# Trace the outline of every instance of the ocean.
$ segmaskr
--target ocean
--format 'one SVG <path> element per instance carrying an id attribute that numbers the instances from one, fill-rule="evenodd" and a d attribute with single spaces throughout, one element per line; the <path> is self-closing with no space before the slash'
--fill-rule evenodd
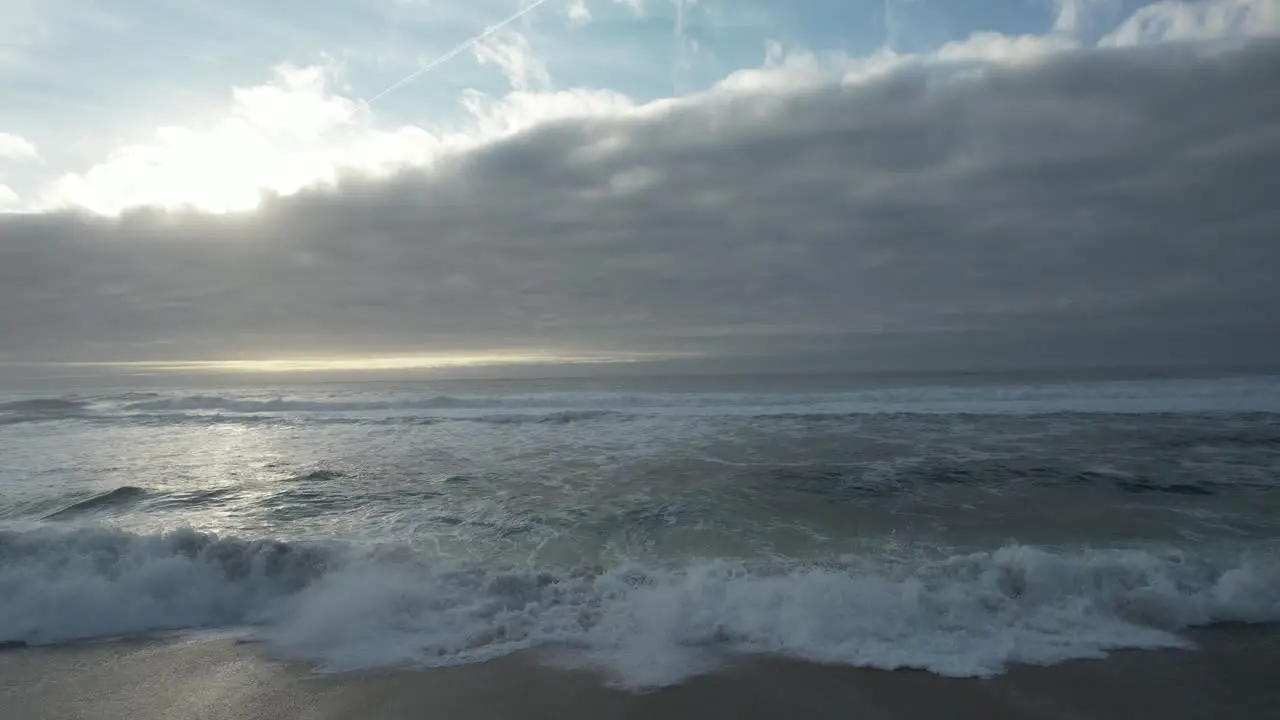
<path id="1" fill-rule="evenodd" d="M 920 381 L 762 377 L 332 383 L 48 388 L 0 391 L 0 644 L 39 645 L 162 633 L 227 635 L 323 671 L 463 665 L 534 649 L 563 665 L 595 669 L 623 688 L 675 685 L 745 656 L 769 656 L 879 669 L 911 668 L 951 677 L 990 677 L 1016 664 L 1049 665 L 1126 649 L 1190 648 L 1193 627 L 1280 621 L 1280 376 L 1046 380 L 933 377 Z"/>

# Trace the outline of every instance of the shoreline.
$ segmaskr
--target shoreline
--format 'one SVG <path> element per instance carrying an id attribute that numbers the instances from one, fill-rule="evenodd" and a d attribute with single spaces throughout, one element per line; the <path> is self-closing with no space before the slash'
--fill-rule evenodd
<path id="1" fill-rule="evenodd" d="M 772 658 L 746 658 L 678 685 L 640 693 L 611 688 L 599 673 L 567 668 L 535 653 L 517 655 L 479 664 L 424 670 L 399 669 L 320 675 L 304 665 L 265 658 L 254 645 L 223 638 L 193 637 L 137 639 L 9 649 L 0 653 L 0 717 L 26 720 L 203 718 L 208 719 L 408 720 L 415 718 L 482 720 L 505 718 L 572 720 L 663 717 L 679 720 L 709 717 L 770 718 L 779 717 L 929 720 L 936 718 L 1032 720 L 1069 718 L 1250 719 L 1264 717 L 1280 703 L 1280 688 L 1272 670 L 1280 665 L 1280 625 L 1221 626 L 1188 632 L 1198 650 L 1123 651 L 1101 660 L 1078 660 L 1054 666 L 1017 666 L 991 679 L 949 679 L 922 671 L 879 671 Z"/>

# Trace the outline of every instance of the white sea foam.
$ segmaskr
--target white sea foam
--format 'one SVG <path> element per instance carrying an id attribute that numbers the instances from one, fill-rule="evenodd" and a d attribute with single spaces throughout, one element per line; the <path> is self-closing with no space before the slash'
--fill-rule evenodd
<path id="1" fill-rule="evenodd" d="M 1214 558 L 1136 549 L 1101 549 L 1063 552 L 1020 546 L 926 561 L 861 558 L 826 564 L 709 562 L 672 569 L 626 567 L 549 571 L 434 567 L 406 548 L 344 549 L 221 538 L 188 530 L 156 535 L 135 535 L 101 528 L 41 528 L 0 532 L 0 639 L 42 643 L 161 630 L 252 626 L 271 652 L 334 670 L 399 665 L 431 666 L 473 662 L 528 648 L 557 648 L 561 659 L 602 668 L 625 687 L 673 684 L 735 653 L 760 653 L 876 668 L 918 668 L 950 676 L 988 676 L 1013 663 L 1047 664 L 1102 655 L 1112 649 L 1187 647 L 1178 630 L 1216 622 L 1280 622 L 1280 559 L 1271 550 Z"/>
<path id="2" fill-rule="evenodd" d="M 1006 414 L 1066 412 L 1124 412 L 1280 411 L 1280 383 L 1273 377 L 1225 379 L 1086 382 L 1033 385 L 975 386 L 927 386 L 816 393 L 737 393 L 597 392 L 580 391 L 493 395 L 401 394 L 390 396 L 359 392 L 323 396 L 267 397 L 232 394 L 159 396 L 121 404 L 124 409 L 136 412 L 193 412 L 269 413 L 282 412 L 325 413 L 331 412 L 513 410 L 609 410 L 693 414 L 717 414 L 870 413 L 893 412 Z"/>
<path id="3" fill-rule="evenodd" d="M 937 414 L 1024 415 L 1062 413 L 1280 412 L 1280 377 L 1249 377 L 1232 379 L 1075 382 L 1032 385 L 999 385 L 891 387 L 818 393 L 771 392 L 630 392 L 570 391 L 488 394 L 447 394 L 399 391 L 389 393 L 350 388 L 332 392 L 304 392 L 294 395 L 266 395 L 250 391 L 190 394 L 179 391 L 164 393 L 129 393 L 99 396 L 0 398 L 0 425 L 65 419 L 134 420 L 154 417 L 180 420 L 195 417 L 304 416 L 312 420 L 325 417 L 354 421 L 382 418 L 413 417 L 441 420 L 459 419 L 509 423 L 625 419 L 637 414 L 702 417 L 782 416 L 803 417 L 906 413 Z"/>

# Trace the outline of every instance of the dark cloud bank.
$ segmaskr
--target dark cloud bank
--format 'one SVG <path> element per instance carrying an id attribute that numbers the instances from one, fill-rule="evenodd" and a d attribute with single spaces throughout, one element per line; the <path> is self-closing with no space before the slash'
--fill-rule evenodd
<path id="1" fill-rule="evenodd" d="M 309 352 L 352 354 L 526 348 L 697 352 L 713 356 L 708 366 L 886 369 L 1132 364 L 1268 363 L 1280 359 L 1280 44 L 1262 41 L 1233 49 L 1175 47 L 1070 53 L 1020 67 L 914 65 L 859 83 L 752 92 L 721 92 L 637 115 L 556 122 L 390 181 L 346 180 L 336 189 L 270 200 L 257 215 L 233 216 L 139 212 L 115 221 L 72 214 L 0 216 L 0 357 L 9 361 L 211 359 Z"/>

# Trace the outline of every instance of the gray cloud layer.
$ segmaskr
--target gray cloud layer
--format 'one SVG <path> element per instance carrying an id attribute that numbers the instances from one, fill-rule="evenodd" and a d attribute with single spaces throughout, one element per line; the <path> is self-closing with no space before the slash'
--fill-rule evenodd
<path id="1" fill-rule="evenodd" d="M 1061 363 L 1258 361 L 1280 358 L 1280 92 L 1280 45 L 1269 42 L 1216 51 L 1184 47 L 1068 53 L 1021 68 L 912 66 L 861 82 L 712 95 L 631 116 L 560 121 L 386 182 L 350 178 L 337 188 L 273 200 L 249 217 L 142 212 L 114 220 L 72 215 L 0 216 L 0 357 L 11 360 L 206 359 L 299 351 L 392 352 L 519 347 L 698 351 L 730 356 L 828 357 L 853 367 L 932 367 Z"/>

